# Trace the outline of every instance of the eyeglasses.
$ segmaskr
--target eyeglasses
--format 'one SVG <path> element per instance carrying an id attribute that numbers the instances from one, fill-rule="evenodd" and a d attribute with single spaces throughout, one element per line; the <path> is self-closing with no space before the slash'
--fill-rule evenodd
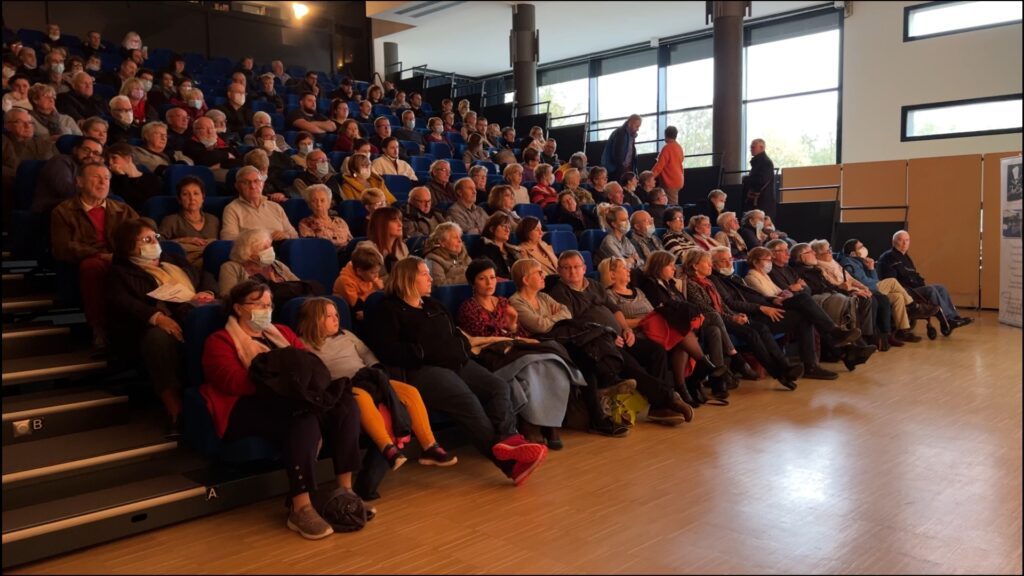
<path id="1" fill-rule="evenodd" d="M 162 236 L 158 233 L 153 234 L 145 236 L 146 237 L 141 238 L 141 242 L 145 244 L 149 244 L 156 243 L 162 240 Z"/>
<path id="2" fill-rule="evenodd" d="M 240 305 L 246 306 L 250 306 L 258 310 L 272 310 L 273 308 L 272 303 L 266 303 L 259 301 L 254 302 L 244 302 Z"/>

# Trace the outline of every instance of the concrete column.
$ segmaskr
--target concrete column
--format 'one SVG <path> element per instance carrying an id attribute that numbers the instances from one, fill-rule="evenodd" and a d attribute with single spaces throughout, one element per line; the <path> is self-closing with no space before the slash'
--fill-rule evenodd
<path id="1" fill-rule="evenodd" d="M 520 106 L 525 105 L 536 104 L 538 99 L 537 86 L 537 65 L 539 57 L 539 40 L 536 26 L 535 5 L 521 3 L 513 5 L 513 25 L 510 35 L 510 59 L 513 70 L 515 91 L 515 99 Z M 537 110 L 521 110 L 525 114 L 537 113 Z"/>
<path id="2" fill-rule="evenodd" d="M 398 69 L 395 65 L 399 62 L 398 49 L 398 44 L 394 42 L 383 42 L 384 58 L 384 62 L 385 78 L 396 83 L 399 78 Z"/>
<path id="3" fill-rule="evenodd" d="M 749 1 L 710 1 L 713 23 L 714 73 L 713 124 L 713 151 L 721 154 L 721 164 L 725 172 L 733 172 L 745 169 L 744 158 L 741 154 L 742 118 L 743 30 L 743 20 Z M 724 183 L 738 183 L 741 177 L 736 174 L 726 174 Z"/>

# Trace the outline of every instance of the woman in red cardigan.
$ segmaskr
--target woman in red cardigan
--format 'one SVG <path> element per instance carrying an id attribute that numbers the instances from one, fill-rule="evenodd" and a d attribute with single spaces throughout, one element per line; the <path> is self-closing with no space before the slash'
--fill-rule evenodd
<path id="1" fill-rule="evenodd" d="M 352 492 L 352 473 L 359 468 L 360 413 L 351 394 L 345 394 L 335 407 L 319 415 L 307 412 L 293 414 L 282 403 L 257 393 L 249 375 L 249 366 L 257 355 L 274 349 L 291 346 L 303 348 L 302 343 L 287 326 L 271 324 L 272 302 L 269 286 L 249 279 L 237 285 L 230 292 L 227 303 L 229 315 L 225 328 L 209 336 L 205 343 L 203 357 L 204 382 L 200 388 L 219 435 L 227 441 L 258 434 L 282 446 L 289 481 L 290 513 L 286 526 L 307 539 L 320 539 L 333 533 L 332 527 L 312 507 L 309 491 L 316 488 L 314 472 L 321 440 L 326 444 L 333 460 L 339 490 Z"/>

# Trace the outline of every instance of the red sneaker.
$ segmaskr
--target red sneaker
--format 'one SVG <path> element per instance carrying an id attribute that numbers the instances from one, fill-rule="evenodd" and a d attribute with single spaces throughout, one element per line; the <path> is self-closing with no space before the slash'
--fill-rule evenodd
<path id="1" fill-rule="evenodd" d="M 511 478 L 517 487 L 523 484 L 528 478 L 541 464 L 545 458 L 547 453 L 546 447 L 541 446 L 542 449 L 538 458 L 532 461 L 517 461 L 512 470 Z"/>
<path id="2" fill-rule="evenodd" d="M 527 442 L 521 435 L 516 434 L 505 439 L 496 444 L 492 448 L 492 453 L 497 460 L 513 460 L 517 462 L 532 462 L 540 458 L 542 453 L 546 453 L 546 447 L 540 444 L 532 443 Z"/>

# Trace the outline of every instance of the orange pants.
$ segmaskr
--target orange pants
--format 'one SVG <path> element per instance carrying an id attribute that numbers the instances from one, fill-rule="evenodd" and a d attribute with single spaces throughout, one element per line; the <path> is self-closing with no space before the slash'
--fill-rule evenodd
<path id="1" fill-rule="evenodd" d="M 391 385 L 400 401 L 409 413 L 413 433 L 423 448 L 431 447 L 436 441 L 431 429 L 426 408 L 417 389 L 410 385 L 394 380 L 390 380 Z M 378 410 L 371 397 L 366 391 L 360 388 L 353 388 L 353 393 L 361 414 L 360 418 L 362 427 L 382 452 L 385 447 L 394 442 L 387 430 L 383 418 Z"/>

